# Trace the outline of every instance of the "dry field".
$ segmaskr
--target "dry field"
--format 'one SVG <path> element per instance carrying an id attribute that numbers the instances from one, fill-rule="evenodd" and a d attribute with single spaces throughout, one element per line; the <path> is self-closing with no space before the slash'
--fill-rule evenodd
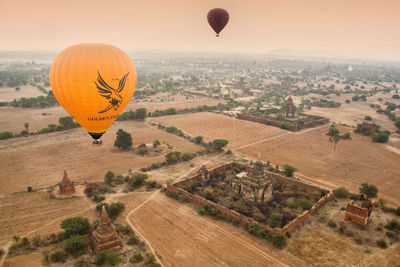
<path id="1" fill-rule="evenodd" d="M 115 122 L 103 138 L 103 146 L 99 147 L 92 146 L 90 136 L 81 128 L 66 131 L 34 136 L 23 138 L 17 138 L 0 141 L 0 186 L 0 194 L 26 190 L 28 185 L 38 189 L 59 183 L 62 177 L 64 168 L 68 171 L 70 178 L 75 181 L 102 181 L 106 172 L 110 170 L 117 174 L 127 173 L 129 169 L 135 170 L 142 167 L 146 167 L 155 162 L 161 162 L 165 160 L 164 154 L 152 157 L 143 157 L 127 151 L 121 151 L 114 146 L 116 131 L 120 128 L 131 133 L 134 146 L 144 143 L 151 143 L 156 139 L 172 146 L 176 150 L 183 152 L 194 152 L 203 149 L 174 135 L 169 134 L 152 127 L 145 123 L 129 121 Z"/>
<path id="2" fill-rule="evenodd" d="M 345 103 L 345 99 L 351 99 L 352 95 L 348 95 L 334 96 L 331 95 L 330 100 L 341 102 L 341 106 L 338 108 L 330 108 L 312 107 L 311 110 L 306 110 L 306 114 L 312 115 L 316 115 L 325 117 L 329 118 L 333 122 L 340 123 L 356 127 L 358 123 L 363 123 L 365 116 L 372 116 L 373 122 L 381 126 L 381 130 L 388 130 L 392 132 L 396 131 L 397 129 L 392 121 L 385 115 L 380 114 L 376 112 L 376 109 L 371 108 L 370 105 L 372 102 L 379 105 L 379 102 L 371 101 L 363 102 L 365 101 L 350 102 L 349 104 Z M 321 96 L 316 98 L 322 98 Z"/>
<path id="3" fill-rule="evenodd" d="M 14 100 L 15 99 L 19 99 L 23 97 L 27 98 L 41 96 L 41 95 L 45 96 L 46 95 L 37 88 L 37 87 L 30 85 L 26 85 L 24 86 L 19 86 L 21 90 L 17 91 L 16 92 L 15 87 L 0 87 L 0 102 L 9 102 Z"/>
<path id="4" fill-rule="evenodd" d="M 203 136 L 205 141 L 211 141 L 214 139 L 225 139 L 229 140 L 228 148 L 230 149 L 256 142 L 269 138 L 274 138 L 279 135 L 288 133 L 287 131 L 253 122 L 235 119 L 225 116 L 212 113 L 202 112 L 202 113 L 168 116 L 148 119 L 150 121 L 160 123 L 166 126 L 174 126 L 191 136 Z"/>
<path id="5" fill-rule="evenodd" d="M 243 230 L 230 224 L 197 215 L 193 208 L 166 197 L 163 193 L 158 193 L 157 195 L 130 216 L 129 220 L 150 243 L 156 251 L 165 266 L 288 266 L 288 260 L 279 255 L 278 251 L 271 249 L 269 245 L 251 236 Z"/>
<path id="6" fill-rule="evenodd" d="M 66 116 L 70 115 L 61 107 L 56 107 L 39 109 L 28 109 L 9 107 L 0 107 L 0 132 L 5 131 L 10 131 L 16 133 L 20 133 L 24 128 L 24 123 L 27 122 L 30 124 L 30 131 L 37 131 L 48 126 L 48 124 L 57 124 L 60 117 Z M 159 98 L 158 101 L 155 97 L 153 102 L 136 101 L 133 98 L 124 111 L 135 110 L 139 108 L 145 108 L 150 112 L 157 110 L 163 110 L 172 107 L 180 109 L 195 107 L 202 105 L 216 105 L 219 103 L 225 103 L 225 100 L 217 100 L 209 98 L 195 96 L 196 98 L 187 100 L 182 96 L 174 97 L 175 101 L 167 101 L 161 102 Z M 41 115 L 44 113 L 48 115 Z M 0 102 L 2 101 L 0 97 Z"/>
<path id="7" fill-rule="evenodd" d="M 352 134 L 353 140 L 349 141 L 343 140 L 338 143 L 336 152 L 333 152 L 333 145 L 326 136 L 329 126 L 327 125 L 321 127 L 311 129 L 297 133 L 290 133 L 287 135 L 278 137 L 271 141 L 267 141 L 243 148 L 236 151 L 242 154 L 256 159 L 258 151 L 262 152 L 262 159 L 265 161 L 269 160 L 274 164 L 289 164 L 299 169 L 298 176 L 329 187 L 345 186 L 354 191 L 358 191 L 360 183 L 372 183 L 378 186 L 380 192 L 380 196 L 393 204 L 399 205 L 400 201 L 400 155 L 390 150 L 383 144 L 373 143 L 369 137 Z M 343 133 L 353 130 L 351 128 L 340 126 L 337 128 Z"/>

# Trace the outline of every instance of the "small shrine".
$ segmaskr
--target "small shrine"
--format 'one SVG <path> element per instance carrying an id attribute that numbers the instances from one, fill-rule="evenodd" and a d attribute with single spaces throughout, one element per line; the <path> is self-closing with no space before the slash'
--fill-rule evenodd
<path id="1" fill-rule="evenodd" d="M 66 170 L 64 170 L 64 175 L 61 182 L 60 182 L 59 186 L 59 190 L 60 194 L 66 195 L 75 193 L 75 189 L 74 184 L 69 178 Z"/>

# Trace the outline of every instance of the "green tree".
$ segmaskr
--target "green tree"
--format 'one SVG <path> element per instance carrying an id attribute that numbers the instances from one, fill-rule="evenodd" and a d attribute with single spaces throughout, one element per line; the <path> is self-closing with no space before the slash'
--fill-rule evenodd
<path id="1" fill-rule="evenodd" d="M 398 129 L 400 132 L 400 118 L 397 118 L 396 123 L 395 121 L 395 125 Z"/>
<path id="2" fill-rule="evenodd" d="M 75 127 L 75 124 L 72 117 L 70 116 L 65 116 L 67 117 L 63 117 L 59 118 L 59 122 L 62 128 L 65 129 L 70 129 Z"/>
<path id="3" fill-rule="evenodd" d="M 56 263 L 56 262 L 60 262 L 64 263 L 66 260 L 68 256 L 64 251 L 58 251 L 54 252 L 54 253 L 50 255 L 50 258 L 51 262 Z"/>
<path id="4" fill-rule="evenodd" d="M 339 130 L 337 129 L 335 124 L 331 124 L 327 134 L 328 136 L 332 137 L 337 134 L 338 136 L 339 134 Z"/>
<path id="5" fill-rule="evenodd" d="M 78 235 L 73 235 L 64 241 L 64 247 L 67 252 L 76 257 L 86 252 L 87 248 L 87 244 L 82 236 Z"/>
<path id="6" fill-rule="evenodd" d="M 172 164 L 176 163 L 180 160 L 181 156 L 181 152 L 177 151 L 172 151 L 174 152 L 170 152 L 165 155 L 166 161 L 168 164 Z"/>
<path id="7" fill-rule="evenodd" d="M 24 123 L 25 131 L 28 131 L 29 127 L 29 123 L 26 122 Z"/>
<path id="8" fill-rule="evenodd" d="M 287 237 L 286 236 L 281 234 L 278 234 L 273 237 L 273 245 L 279 248 L 283 248 L 286 244 L 287 240 Z"/>
<path id="9" fill-rule="evenodd" d="M 120 128 L 117 132 L 117 136 L 114 145 L 119 148 L 122 148 L 122 150 L 126 150 L 132 147 L 132 138 L 130 134 L 121 129 Z"/>
<path id="10" fill-rule="evenodd" d="M 213 148 L 219 151 L 221 151 L 229 142 L 228 140 L 222 139 L 216 139 L 212 141 L 212 144 Z"/>
<path id="11" fill-rule="evenodd" d="M 109 171 L 105 174 L 104 183 L 108 185 L 112 185 L 112 184 L 114 177 L 114 173 L 110 171 Z"/>
<path id="12" fill-rule="evenodd" d="M 335 153 L 336 149 L 337 144 L 341 139 L 339 135 L 340 134 L 336 134 L 332 136 L 331 136 L 329 140 L 332 142 L 334 142 L 334 151 Z"/>
<path id="13" fill-rule="evenodd" d="M 373 142 L 386 143 L 388 142 L 390 133 L 386 132 L 380 132 L 372 136 L 372 138 Z"/>
<path id="14" fill-rule="evenodd" d="M 61 228 L 65 230 L 65 234 L 64 232 L 65 237 L 69 237 L 73 235 L 83 235 L 89 232 L 90 230 L 90 226 L 89 222 L 87 218 L 79 217 L 73 217 L 75 218 L 71 218 L 64 220 L 61 224 Z"/>
<path id="15" fill-rule="evenodd" d="M 290 165 L 286 164 L 284 165 L 283 166 L 284 172 L 286 176 L 291 177 L 293 177 L 294 172 L 298 170 L 298 169 Z"/>
<path id="16" fill-rule="evenodd" d="M 140 120 L 144 120 L 146 118 L 147 112 L 146 108 L 138 108 L 140 109 L 136 109 L 135 115 L 136 113 L 136 119 Z"/>
<path id="17" fill-rule="evenodd" d="M 200 144 L 203 142 L 203 137 L 201 136 L 196 136 L 194 139 L 195 143 Z"/>
<path id="18" fill-rule="evenodd" d="M 283 217 L 283 215 L 278 213 L 272 213 L 269 218 L 270 218 L 270 226 L 274 228 L 281 225 Z"/>
<path id="19" fill-rule="evenodd" d="M 379 192 L 378 188 L 374 185 L 373 184 L 363 183 L 359 189 L 360 193 L 363 195 L 364 195 L 369 199 L 377 197 L 378 192 Z"/>
<path id="20" fill-rule="evenodd" d="M 125 207 L 124 203 L 118 201 L 111 204 L 108 209 L 107 212 L 110 218 L 113 220 L 119 216 L 125 209 Z"/>
<path id="21" fill-rule="evenodd" d="M 133 187 L 138 187 L 142 185 L 143 185 L 144 181 L 148 179 L 148 175 L 143 173 L 140 173 L 136 174 L 133 178 L 133 182 L 132 180 L 131 184 Z"/>
<path id="22" fill-rule="evenodd" d="M 299 199 L 298 201 L 298 205 L 304 209 L 302 210 L 307 210 L 311 209 L 313 205 L 312 202 L 308 201 L 310 200 L 303 199 Z"/>

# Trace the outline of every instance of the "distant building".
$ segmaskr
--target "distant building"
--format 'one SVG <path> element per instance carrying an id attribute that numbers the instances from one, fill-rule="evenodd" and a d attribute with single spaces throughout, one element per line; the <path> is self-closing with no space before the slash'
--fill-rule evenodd
<path id="1" fill-rule="evenodd" d="M 103 205 L 99 221 L 99 225 L 97 226 L 96 230 L 94 230 L 90 236 L 90 244 L 93 250 L 97 253 L 104 250 L 111 251 L 120 249 L 124 246 L 118 234 L 115 230 L 109 218 L 104 206 Z"/>
<path id="2" fill-rule="evenodd" d="M 297 108 L 294 104 L 293 100 L 290 95 L 287 99 L 285 104 L 281 107 L 280 112 L 282 116 L 284 116 L 288 117 L 290 113 L 292 118 L 293 116 L 294 118 L 296 111 L 297 113 Z"/>
<path id="3" fill-rule="evenodd" d="M 60 184 L 59 185 L 59 190 L 60 194 L 64 194 L 66 195 L 75 193 L 75 189 L 74 184 L 69 178 L 66 170 L 64 170 L 64 175 Z"/>
<path id="4" fill-rule="evenodd" d="M 351 72 L 353 71 L 353 69 L 351 65 L 348 67 L 348 71 Z"/>
<path id="5" fill-rule="evenodd" d="M 352 200 L 348 202 L 346 210 L 345 218 L 346 222 L 348 220 L 356 224 L 361 225 L 366 225 L 372 220 L 371 215 L 375 207 L 375 202 L 373 201 L 368 201 L 360 203 L 358 203 L 353 200 Z"/>

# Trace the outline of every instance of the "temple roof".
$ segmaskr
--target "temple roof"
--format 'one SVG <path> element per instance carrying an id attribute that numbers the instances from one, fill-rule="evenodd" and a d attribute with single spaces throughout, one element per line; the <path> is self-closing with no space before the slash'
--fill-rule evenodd
<path id="1" fill-rule="evenodd" d="M 287 97 L 287 102 L 289 103 L 293 103 L 293 100 L 291 96 L 289 95 L 288 99 Z"/>
<path id="2" fill-rule="evenodd" d="M 100 236 L 110 235 L 114 233 L 114 228 L 107 213 L 104 205 L 103 204 L 99 221 L 99 225 L 98 226 L 96 229 L 96 231 L 99 235 Z"/>
<path id="3" fill-rule="evenodd" d="M 64 175 L 61 182 L 62 185 L 68 184 L 72 184 L 72 181 L 69 179 L 66 169 L 64 169 Z"/>

